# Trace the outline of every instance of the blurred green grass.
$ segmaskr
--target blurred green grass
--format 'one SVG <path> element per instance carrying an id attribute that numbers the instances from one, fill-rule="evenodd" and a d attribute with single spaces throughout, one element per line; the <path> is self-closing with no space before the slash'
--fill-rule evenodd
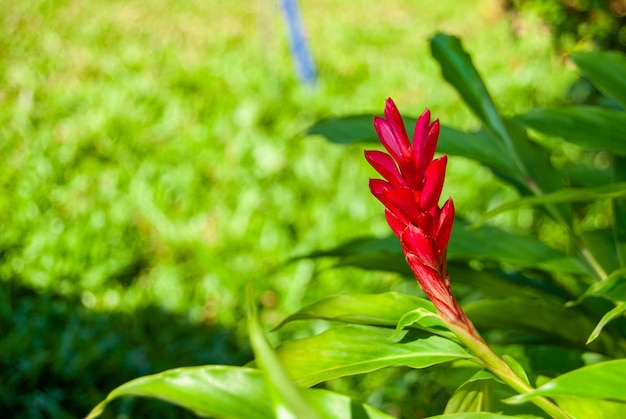
<path id="1" fill-rule="evenodd" d="M 418 115 L 426 106 L 444 123 L 466 129 L 478 126 L 452 89 L 445 84 L 428 49 L 428 38 L 438 30 L 461 36 L 504 115 L 557 101 L 575 76 L 564 58 L 555 53 L 548 30 L 530 15 L 512 16 L 501 10 L 498 1 L 436 2 L 401 0 L 378 2 L 300 1 L 302 17 L 319 74 L 317 87 L 300 86 L 294 73 L 279 8 L 273 0 L 219 2 L 213 1 L 88 1 L 0 0 L 0 220 L 0 277 L 3 287 L 15 284 L 76 301 L 93 312 L 133 314 L 154 305 L 195 323 L 218 324 L 236 331 L 242 345 L 245 340 L 243 289 L 252 280 L 264 306 L 264 321 L 273 326 L 280 317 L 321 296 L 337 292 L 378 291 L 407 286 L 395 277 L 349 270 L 325 271 L 308 261 L 282 266 L 288 257 L 335 245 L 354 236 L 388 233 L 381 210 L 366 188 L 371 175 L 359 146 L 337 147 L 317 138 L 303 138 L 302 131 L 319 118 L 356 113 L 381 114 L 385 98 L 391 96 L 406 115 Z M 452 158 L 444 196 L 453 195 L 458 212 L 474 218 L 495 202 L 483 198 L 501 199 L 512 194 L 487 173 L 466 160 Z"/>
<path id="2" fill-rule="evenodd" d="M 239 316 L 229 316 L 238 305 L 241 284 L 254 279 L 262 290 L 272 283 L 266 274 L 292 253 L 329 246 L 352 235 L 385 232 L 380 210 L 369 196 L 366 185 L 369 173 L 357 147 L 339 148 L 298 134 L 319 117 L 361 112 L 380 113 L 384 99 L 391 95 L 406 113 L 418 114 L 426 106 L 446 123 L 466 128 L 476 123 L 442 79 L 428 51 L 427 38 L 439 29 L 461 35 L 505 114 L 548 102 L 559 96 L 571 78 L 551 49 L 549 35 L 536 21 L 521 22 L 528 27 L 520 37 L 513 36 L 512 24 L 494 2 L 439 2 L 427 5 L 408 1 L 374 4 L 362 1 L 346 7 L 334 2 L 302 2 L 301 8 L 314 57 L 320 68 L 320 84 L 312 90 L 299 86 L 292 70 L 279 10 L 270 0 L 255 3 L 231 2 L 216 7 L 210 2 L 66 2 L 32 1 L 3 3 L 1 70 L 2 201 L 2 277 L 63 294 L 80 293 L 89 308 L 127 310 L 151 302 L 201 317 L 198 310 L 208 301 L 219 306 L 219 320 L 231 325 Z M 482 209 L 474 201 L 474 188 L 455 185 L 457 179 L 465 178 L 468 163 L 451 164 L 448 186 L 461 212 Z M 280 296 L 290 291 L 289 280 L 278 281 Z"/>

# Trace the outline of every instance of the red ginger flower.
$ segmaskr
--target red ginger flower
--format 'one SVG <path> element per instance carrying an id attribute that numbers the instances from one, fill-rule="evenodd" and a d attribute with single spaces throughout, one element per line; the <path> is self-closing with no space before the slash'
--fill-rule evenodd
<path id="1" fill-rule="evenodd" d="M 447 159 L 445 155 L 437 159 L 433 159 L 438 139 L 440 125 L 438 119 L 430 124 L 430 113 L 428 109 L 420 116 L 415 126 L 413 144 L 409 140 L 400 114 L 392 100 L 388 98 L 385 109 L 385 118 L 374 117 L 374 126 L 378 136 L 388 153 L 377 151 L 365 151 L 365 157 L 373 167 L 385 180 L 371 179 L 369 184 L 372 194 L 383 203 L 387 220 L 391 228 L 400 240 L 405 257 L 421 288 L 433 302 L 441 318 L 447 323 L 459 324 L 474 334 L 474 329 L 452 294 L 447 268 L 446 252 L 454 220 L 454 206 L 450 197 L 440 209 L 438 204 L 444 181 Z"/>

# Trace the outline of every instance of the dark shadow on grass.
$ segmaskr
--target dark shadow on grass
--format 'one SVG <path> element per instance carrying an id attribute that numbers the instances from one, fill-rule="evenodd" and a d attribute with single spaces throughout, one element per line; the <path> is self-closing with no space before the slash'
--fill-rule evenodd
<path id="1" fill-rule="evenodd" d="M 242 365 L 252 358 L 249 348 L 239 346 L 233 333 L 221 326 L 197 324 L 184 317 L 153 306 L 128 314 L 95 312 L 85 308 L 77 298 L 67 298 L 39 292 L 15 283 L 0 282 L 0 369 L 2 376 L 0 383 L 0 409 L 4 417 L 37 418 L 64 418 L 83 417 L 114 388 L 131 379 L 177 367 L 213 364 Z M 140 398 L 125 398 L 111 403 L 102 417 L 180 418 L 194 416 L 178 407 L 155 400 Z"/>

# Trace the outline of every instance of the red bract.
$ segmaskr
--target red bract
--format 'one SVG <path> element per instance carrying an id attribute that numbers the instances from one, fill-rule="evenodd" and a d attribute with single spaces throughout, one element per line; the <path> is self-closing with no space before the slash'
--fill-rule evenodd
<path id="1" fill-rule="evenodd" d="M 443 206 L 439 208 L 439 201 L 444 181 L 447 159 L 445 155 L 433 160 L 440 128 L 438 119 L 431 123 L 429 110 L 425 111 L 416 122 L 412 145 L 409 139 L 399 112 L 392 100 L 388 98 L 384 112 L 385 118 L 374 117 L 374 126 L 380 140 L 389 154 L 378 151 L 365 151 L 365 157 L 373 167 L 385 180 L 371 179 L 369 184 L 372 194 L 383 203 L 388 223 L 400 240 L 407 261 L 422 289 L 435 305 L 441 317 L 444 321 L 462 325 L 473 332 L 473 328 L 452 294 L 447 268 L 446 252 L 454 219 L 454 208 L 452 200 L 448 199 Z"/>

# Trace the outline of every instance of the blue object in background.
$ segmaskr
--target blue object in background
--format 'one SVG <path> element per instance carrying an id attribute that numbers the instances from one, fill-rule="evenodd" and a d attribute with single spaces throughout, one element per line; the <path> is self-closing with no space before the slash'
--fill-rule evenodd
<path id="1" fill-rule="evenodd" d="M 299 76 L 304 83 L 314 85 L 316 81 L 316 69 L 307 45 L 302 24 L 299 16 L 297 0 L 281 0 L 282 9 L 287 23 L 290 41 L 291 50 Z"/>

